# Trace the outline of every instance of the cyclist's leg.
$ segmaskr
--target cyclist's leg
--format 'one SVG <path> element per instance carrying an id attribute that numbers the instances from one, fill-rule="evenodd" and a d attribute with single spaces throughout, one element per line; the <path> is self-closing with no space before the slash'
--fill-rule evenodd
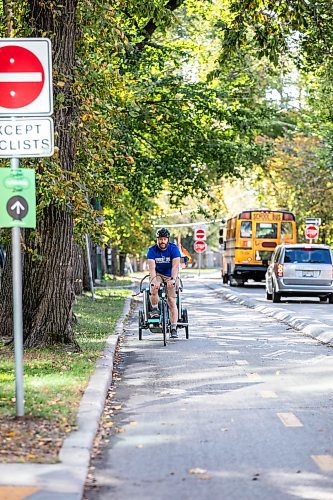
<path id="1" fill-rule="evenodd" d="M 151 315 L 158 317 L 159 315 L 158 306 L 159 300 L 159 296 L 158 294 L 161 282 L 162 282 L 162 278 L 160 275 L 156 275 L 150 282 L 150 300 L 152 311 L 153 314 Z"/>
<path id="2" fill-rule="evenodd" d="M 171 325 L 171 330 L 175 330 L 175 332 L 177 328 L 178 316 L 177 298 L 178 282 L 178 278 L 175 283 L 172 281 L 168 280 L 167 283 L 167 293 L 169 306 L 169 310 Z"/>

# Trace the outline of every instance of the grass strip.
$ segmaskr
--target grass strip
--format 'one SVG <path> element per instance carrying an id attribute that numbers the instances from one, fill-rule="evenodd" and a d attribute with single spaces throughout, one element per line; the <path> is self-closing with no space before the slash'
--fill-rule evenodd
<path id="1" fill-rule="evenodd" d="M 116 324 L 123 310 L 125 298 L 132 292 L 127 289 L 102 288 L 95 291 L 96 301 L 92 301 L 89 295 L 79 297 L 75 306 L 75 314 L 78 320 L 75 326 L 76 337 L 83 352 L 72 352 L 68 349 L 56 347 L 44 349 L 30 349 L 25 351 L 24 359 L 25 414 L 27 418 L 38 418 L 61 421 L 69 425 L 73 425 L 80 400 L 88 383 L 90 377 L 94 370 L 96 361 L 102 352 L 107 338 L 114 330 Z M 0 350 L 0 418 L 5 419 L 15 416 L 15 372 L 13 351 L 7 347 L 2 346 Z"/>

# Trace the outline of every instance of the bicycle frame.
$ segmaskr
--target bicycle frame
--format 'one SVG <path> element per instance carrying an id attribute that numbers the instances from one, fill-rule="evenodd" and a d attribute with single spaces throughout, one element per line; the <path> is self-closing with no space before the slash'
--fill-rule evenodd
<path id="1" fill-rule="evenodd" d="M 163 337 L 164 345 L 166 345 L 167 337 L 171 330 L 171 326 L 169 312 L 169 307 L 166 284 L 163 281 L 160 285 L 158 294 L 159 296 L 159 301 L 158 303 L 160 314 L 159 318 L 149 318 L 150 298 L 150 287 L 143 281 L 150 277 L 147 275 L 140 281 L 140 292 L 143 293 L 143 310 L 139 310 L 139 340 L 142 340 L 142 329 L 148 329 L 153 333 L 163 333 Z M 182 308 L 181 292 L 183 288 L 182 282 L 180 279 L 177 295 L 178 319 L 177 324 L 178 328 L 185 328 L 186 339 L 189 339 L 188 328 L 187 310 Z"/>

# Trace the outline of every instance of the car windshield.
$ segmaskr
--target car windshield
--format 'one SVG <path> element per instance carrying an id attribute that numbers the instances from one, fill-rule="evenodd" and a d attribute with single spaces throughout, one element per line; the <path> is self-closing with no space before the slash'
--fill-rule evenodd
<path id="1" fill-rule="evenodd" d="M 295 249 L 285 249 L 284 263 L 299 263 L 322 264 L 332 264 L 331 255 L 329 249 L 318 249 L 310 248 L 312 249 L 302 248 Z"/>

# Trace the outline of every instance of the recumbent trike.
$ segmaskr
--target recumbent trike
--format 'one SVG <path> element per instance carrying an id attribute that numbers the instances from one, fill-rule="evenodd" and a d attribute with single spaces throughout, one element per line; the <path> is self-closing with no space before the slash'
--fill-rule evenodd
<path id="1" fill-rule="evenodd" d="M 140 291 L 143 295 L 143 308 L 139 310 L 139 340 L 142 340 L 142 330 L 149 330 L 153 333 L 162 333 L 164 345 L 165 346 L 170 335 L 171 325 L 169 315 L 169 308 L 165 284 L 161 283 L 159 291 L 159 318 L 150 318 L 151 305 L 150 300 L 149 275 L 147 275 L 140 281 Z M 180 278 L 176 301 L 178 309 L 178 316 L 177 329 L 185 328 L 185 334 L 187 340 L 189 337 L 188 315 L 187 309 L 182 307 L 181 292 L 183 289 L 183 285 Z M 148 277 L 148 282 L 146 281 Z"/>

